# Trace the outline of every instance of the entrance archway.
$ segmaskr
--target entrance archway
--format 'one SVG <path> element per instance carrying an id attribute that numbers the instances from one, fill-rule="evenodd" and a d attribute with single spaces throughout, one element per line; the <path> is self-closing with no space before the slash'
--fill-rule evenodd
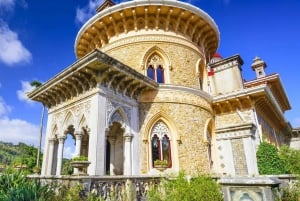
<path id="1" fill-rule="evenodd" d="M 111 126 L 109 128 L 107 135 L 107 141 L 108 139 L 106 150 L 107 151 L 106 158 L 107 156 L 106 163 L 107 163 L 106 168 L 106 172 L 109 172 L 109 175 L 123 175 L 124 173 L 124 141 L 123 137 L 124 133 L 124 130 L 119 122 L 113 122 Z M 109 167 L 108 165 L 109 162 Z"/>

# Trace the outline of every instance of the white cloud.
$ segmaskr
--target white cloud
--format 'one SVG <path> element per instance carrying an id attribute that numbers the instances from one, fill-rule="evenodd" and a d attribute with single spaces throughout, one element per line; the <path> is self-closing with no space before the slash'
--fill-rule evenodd
<path id="1" fill-rule="evenodd" d="M 0 141 L 9 142 L 13 142 L 11 143 L 17 144 L 21 142 L 31 145 L 33 144 L 36 145 L 38 144 L 39 128 L 39 126 L 33 124 L 23 120 L 19 119 L 10 119 L 9 120 L 8 115 L 11 110 L 11 106 L 7 105 L 2 97 L 0 95 Z"/>
<path id="2" fill-rule="evenodd" d="M 89 0 L 89 3 L 85 6 L 81 8 L 77 8 L 76 11 L 76 21 L 80 23 L 84 23 L 95 14 L 96 10 L 104 1 L 105 0 Z"/>
<path id="3" fill-rule="evenodd" d="M 11 110 L 11 107 L 5 103 L 4 99 L 0 96 L 0 117 L 3 116 L 7 115 Z"/>
<path id="4" fill-rule="evenodd" d="M 27 95 L 25 94 L 33 90 L 36 87 L 31 86 L 30 83 L 31 82 L 25 81 L 21 81 L 22 88 L 20 89 L 22 90 L 17 90 L 17 95 L 19 100 L 24 101 L 30 104 L 35 103 L 32 100 L 28 99 Z"/>
<path id="5" fill-rule="evenodd" d="M 0 0 L 0 8 L 12 9 L 14 7 L 15 1 L 13 0 Z"/>
<path id="6" fill-rule="evenodd" d="M 66 158 L 70 159 L 73 158 L 75 155 L 74 151 L 75 153 L 74 147 L 70 146 L 65 146 L 67 145 L 64 146 L 63 157 Z"/>
<path id="7" fill-rule="evenodd" d="M 33 145 L 37 146 L 38 145 L 39 135 L 39 126 L 33 124 L 23 120 L 17 119 L 10 119 L 7 117 L 2 117 L 4 118 L 0 118 L 0 129 L 1 127 L 0 136 L 0 141 L 9 142 L 13 142 L 11 143 L 18 144 L 20 141 L 29 145 Z"/>
<path id="8" fill-rule="evenodd" d="M 8 25 L 6 23 L 2 22 L 1 24 L 0 22 L 0 61 L 8 65 L 11 65 L 24 62 L 28 64 L 31 60 L 32 56 L 29 50 L 26 49 L 21 42 L 18 37 L 18 34 L 9 29 Z"/>

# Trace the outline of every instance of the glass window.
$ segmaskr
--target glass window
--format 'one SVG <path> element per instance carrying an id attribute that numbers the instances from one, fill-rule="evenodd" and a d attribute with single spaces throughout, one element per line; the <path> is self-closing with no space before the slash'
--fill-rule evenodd
<path id="1" fill-rule="evenodd" d="M 156 81 L 159 83 L 164 83 L 164 71 L 162 67 L 161 66 L 160 64 L 156 70 L 156 76 L 157 74 Z"/>
<path id="2" fill-rule="evenodd" d="M 162 121 L 158 121 L 154 126 L 151 133 L 151 142 L 152 164 L 154 168 L 155 166 L 155 161 L 159 160 L 160 161 L 164 161 L 165 164 L 166 162 L 167 167 L 171 167 L 172 165 L 171 150 L 171 146 L 169 137 L 169 130 L 167 126 Z"/>
<path id="3" fill-rule="evenodd" d="M 151 66 L 153 65 L 150 65 L 147 70 L 147 77 L 148 77 L 154 80 L 154 78 L 155 72 L 153 67 Z"/>

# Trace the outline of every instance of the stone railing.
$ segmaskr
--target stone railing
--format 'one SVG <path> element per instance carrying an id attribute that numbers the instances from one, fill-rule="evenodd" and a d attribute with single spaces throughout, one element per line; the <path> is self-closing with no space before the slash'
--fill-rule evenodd
<path id="1" fill-rule="evenodd" d="M 146 195 L 151 185 L 158 185 L 162 177 L 154 176 L 46 176 L 42 176 L 34 175 L 29 177 L 40 180 L 43 183 L 61 185 L 70 186 L 74 186 L 79 184 L 83 185 L 84 189 L 81 196 L 86 196 L 91 193 L 98 197 L 108 201 L 114 200 L 115 201 L 147 201 Z"/>
<path id="2" fill-rule="evenodd" d="M 155 176 L 46 176 L 32 175 L 29 177 L 40 180 L 42 183 L 53 184 L 57 184 L 57 186 L 64 185 L 70 187 L 75 186 L 79 184 L 83 186 L 84 188 L 81 193 L 82 196 L 86 196 L 91 193 L 98 197 L 106 201 L 147 201 L 147 192 L 152 185 L 158 185 L 163 177 Z M 224 201 L 237 201 L 244 200 L 267 201 L 274 201 L 276 198 L 276 194 L 280 194 L 280 189 L 288 186 L 292 183 L 297 181 L 297 177 L 293 175 L 266 175 L 264 176 L 257 176 L 253 177 L 247 176 L 217 177 L 218 176 L 212 177 L 216 182 L 220 184 L 224 197 Z"/>

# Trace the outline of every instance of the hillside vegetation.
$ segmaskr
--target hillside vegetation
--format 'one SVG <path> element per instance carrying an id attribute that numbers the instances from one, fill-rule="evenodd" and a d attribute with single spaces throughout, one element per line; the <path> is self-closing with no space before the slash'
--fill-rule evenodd
<path id="1" fill-rule="evenodd" d="M 14 167 L 23 166 L 23 168 L 29 172 L 33 172 L 34 167 L 36 166 L 37 152 L 37 148 L 27 145 L 23 143 L 18 143 L 20 144 L 15 145 L 11 143 L 1 142 L 0 140 L 0 167 Z M 41 164 L 42 158 L 41 156 L 40 160 L 40 164 Z"/>

